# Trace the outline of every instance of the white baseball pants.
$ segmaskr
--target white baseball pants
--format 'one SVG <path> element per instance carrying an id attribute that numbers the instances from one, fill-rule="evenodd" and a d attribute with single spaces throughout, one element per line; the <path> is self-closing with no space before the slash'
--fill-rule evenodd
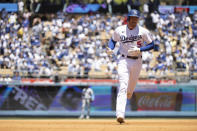
<path id="1" fill-rule="evenodd" d="M 121 56 L 118 62 L 118 67 L 119 85 L 117 97 L 116 108 L 116 116 L 119 117 L 125 117 L 125 111 L 127 100 L 127 93 L 128 93 L 132 96 L 134 90 L 136 86 L 138 80 L 142 65 L 142 60 L 141 58 L 135 59 L 133 59 L 122 57 Z"/>
<path id="2" fill-rule="evenodd" d="M 81 116 L 79 117 L 84 118 L 85 114 L 85 111 L 87 107 L 87 115 L 85 115 L 89 117 L 90 115 L 90 99 L 84 99 L 86 98 L 82 99 L 82 105 Z"/>

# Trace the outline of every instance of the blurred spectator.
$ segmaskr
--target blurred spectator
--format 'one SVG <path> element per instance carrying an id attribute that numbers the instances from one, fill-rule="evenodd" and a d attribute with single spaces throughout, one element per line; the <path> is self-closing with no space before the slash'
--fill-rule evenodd
<path id="1" fill-rule="evenodd" d="M 0 82 L 3 82 L 4 80 L 3 76 L 0 75 Z"/>
<path id="2" fill-rule="evenodd" d="M 135 0 L 135 1 L 133 5 L 133 9 L 139 10 L 141 5 L 140 0 Z"/>
<path id="3" fill-rule="evenodd" d="M 70 75 L 84 75 L 84 79 L 88 77 L 89 72 L 93 70 L 98 71 L 102 71 L 101 66 L 106 66 L 109 74 L 115 78 L 117 71 L 117 66 L 113 63 L 118 59 L 115 57 L 111 58 L 106 54 L 104 50 L 108 40 L 113 32 L 113 29 L 126 22 L 125 14 L 121 15 L 117 14 L 113 15 L 106 14 L 82 15 L 74 15 L 65 14 L 60 12 L 47 17 L 44 21 L 41 16 L 35 16 L 26 10 L 21 13 L 9 13 L 3 8 L 0 13 L 0 67 L 19 71 L 22 75 L 26 75 L 28 77 L 50 77 L 54 71 L 60 70 L 61 66 L 66 66 Z M 186 67 L 191 71 L 197 71 L 197 63 L 196 59 L 197 55 L 197 12 L 196 10 L 193 16 L 189 16 L 187 12 L 181 13 L 173 13 L 159 14 L 159 12 L 150 10 L 151 4 L 156 4 L 152 0 L 144 7 L 144 11 L 151 13 L 151 17 L 148 13 L 146 19 L 150 17 L 155 26 L 152 30 L 155 38 L 155 45 L 154 52 L 143 53 L 143 68 L 152 76 L 156 70 L 173 70 L 174 63 L 178 67 Z M 152 25 L 142 20 L 139 24 L 144 25 L 148 28 Z M 118 52 L 116 57 L 119 57 Z"/>
<path id="4" fill-rule="evenodd" d="M 194 23 L 196 23 L 197 21 L 197 10 L 195 10 L 193 16 Z"/>
<path id="5" fill-rule="evenodd" d="M 24 4 L 23 0 L 19 0 L 18 3 L 18 9 L 20 13 L 23 13 L 24 9 Z"/>
<path id="6" fill-rule="evenodd" d="M 148 2 L 147 4 L 146 2 L 143 6 L 143 13 L 145 16 L 146 18 L 149 12 Z"/>
<path id="7" fill-rule="evenodd" d="M 152 20 L 153 26 L 153 30 L 155 30 L 158 22 L 159 21 L 159 17 L 160 17 L 158 13 L 157 12 L 156 10 L 155 12 L 151 13 Z"/>
<path id="8" fill-rule="evenodd" d="M 6 75 L 4 79 L 4 81 L 8 82 L 12 81 L 12 80 L 9 75 Z"/>
<path id="9" fill-rule="evenodd" d="M 20 81 L 21 79 L 21 78 L 18 71 L 16 73 L 15 71 L 12 79 L 12 80 L 16 81 Z"/>

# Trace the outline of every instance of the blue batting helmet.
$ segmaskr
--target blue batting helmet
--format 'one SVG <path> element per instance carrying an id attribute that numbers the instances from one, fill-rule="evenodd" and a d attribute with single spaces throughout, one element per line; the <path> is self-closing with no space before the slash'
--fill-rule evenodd
<path id="1" fill-rule="evenodd" d="M 130 20 L 129 19 L 130 16 L 134 16 L 139 18 L 140 16 L 140 12 L 138 10 L 134 9 L 130 10 L 127 17 L 128 19 L 126 20 Z"/>

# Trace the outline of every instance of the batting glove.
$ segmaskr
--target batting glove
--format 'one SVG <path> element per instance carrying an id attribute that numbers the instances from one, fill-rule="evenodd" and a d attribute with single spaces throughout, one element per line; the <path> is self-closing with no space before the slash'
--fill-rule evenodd
<path id="1" fill-rule="evenodd" d="M 106 53 L 111 56 L 113 54 L 113 50 L 109 49 L 111 48 L 106 47 L 107 49 Z"/>
<path id="2" fill-rule="evenodd" d="M 140 48 L 136 47 L 133 47 L 128 50 L 128 55 L 133 56 L 138 56 L 140 53 Z"/>

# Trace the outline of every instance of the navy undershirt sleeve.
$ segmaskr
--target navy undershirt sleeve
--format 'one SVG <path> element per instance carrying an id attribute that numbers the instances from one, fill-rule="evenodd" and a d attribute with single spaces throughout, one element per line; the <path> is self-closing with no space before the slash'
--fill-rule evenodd
<path id="1" fill-rule="evenodd" d="M 115 48 L 116 42 L 117 41 L 115 41 L 111 39 L 110 39 L 108 43 L 108 47 L 113 50 Z"/>
<path id="2" fill-rule="evenodd" d="M 142 51 L 146 51 L 150 50 L 154 48 L 154 41 L 150 42 L 152 43 L 147 44 L 147 45 L 140 48 L 141 53 Z"/>

